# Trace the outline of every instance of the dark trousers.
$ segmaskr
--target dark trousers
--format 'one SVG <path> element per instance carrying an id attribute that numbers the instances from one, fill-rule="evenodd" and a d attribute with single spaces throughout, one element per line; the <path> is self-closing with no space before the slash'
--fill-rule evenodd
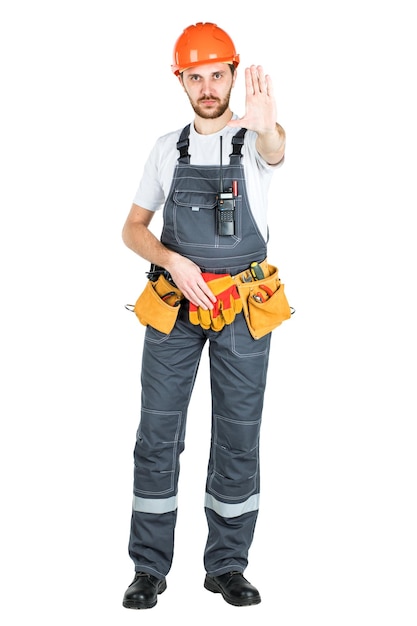
<path id="1" fill-rule="evenodd" d="M 172 564 L 177 506 L 177 495 L 179 472 L 179 458 L 184 446 L 187 412 L 204 345 L 209 340 L 210 375 L 212 398 L 212 434 L 206 486 L 205 509 L 208 526 L 208 536 L 204 554 L 205 569 L 209 574 L 220 575 L 231 570 L 243 572 L 247 564 L 258 512 L 260 487 L 259 458 L 259 437 L 270 347 L 270 334 L 256 341 L 249 334 L 243 314 L 239 314 L 233 323 L 216 332 L 192 325 L 188 319 L 188 308 L 182 306 L 174 330 L 168 336 L 147 326 L 144 342 L 141 381 L 141 415 L 134 455 L 134 493 L 129 552 L 137 571 L 144 571 L 161 578 L 168 573 Z"/>

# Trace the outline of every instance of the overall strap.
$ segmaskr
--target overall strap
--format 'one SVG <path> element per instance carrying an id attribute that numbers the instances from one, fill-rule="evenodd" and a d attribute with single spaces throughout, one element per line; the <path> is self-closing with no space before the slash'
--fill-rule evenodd
<path id="1" fill-rule="evenodd" d="M 190 156 L 188 152 L 189 140 L 190 124 L 187 124 L 182 131 L 179 139 L 176 146 L 180 153 L 178 160 L 178 162 L 183 163 L 190 164 Z"/>
<path id="2" fill-rule="evenodd" d="M 230 165 L 238 165 L 242 156 L 241 152 L 244 142 L 244 138 L 247 128 L 242 128 L 233 136 L 232 141 L 233 150 L 230 156 Z"/>
<path id="3" fill-rule="evenodd" d="M 188 151 L 189 145 L 190 124 L 186 125 L 182 131 L 176 146 L 180 154 L 178 158 L 178 162 L 188 164 L 190 163 L 190 156 Z M 244 143 L 244 137 L 247 129 L 242 128 L 232 137 L 232 146 L 233 150 L 230 155 L 230 164 L 235 165 L 239 164 L 242 157 L 241 151 Z"/>

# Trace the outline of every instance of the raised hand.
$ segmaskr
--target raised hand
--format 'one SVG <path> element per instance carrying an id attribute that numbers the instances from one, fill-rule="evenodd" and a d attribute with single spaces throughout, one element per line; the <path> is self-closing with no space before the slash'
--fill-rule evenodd
<path id="1" fill-rule="evenodd" d="M 259 153 L 268 164 L 276 164 L 282 161 L 285 151 L 285 130 L 276 122 L 277 112 L 271 76 L 265 74 L 261 65 L 253 65 L 245 69 L 246 99 L 246 111 L 244 116 L 239 119 L 231 120 L 227 125 L 231 127 L 242 127 L 255 132 L 258 134 L 256 146 Z"/>
<path id="2" fill-rule="evenodd" d="M 270 132 L 275 130 L 277 113 L 271 76 L 265 74 L 261 65 L 257 66 L 253 65 L 245 70 L 246 100 L 246 110 L 245 114 L 242 118 L 235 120 L 231 120 L 227 125 L 233 127 L 243 127 L 258 133 Z"/>

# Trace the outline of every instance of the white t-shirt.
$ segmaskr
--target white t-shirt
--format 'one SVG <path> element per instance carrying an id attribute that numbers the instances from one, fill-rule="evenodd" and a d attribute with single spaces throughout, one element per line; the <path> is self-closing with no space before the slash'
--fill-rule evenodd
<path id="1" fill-rule="evenodd" d="M 156 211 L 162 208 L 169 193 L 175 168 L 179 154 L 176 145 L 182 130 L 180 129 L 160 137 L 156 142 L 145 164 L 143 175 L 133 201 L 136 205 L 151 211 Z M 267 216 L 268 194 L 272 173 L 282 164 L 282 160 L 278 165 L 270 165 L 265 162 L 256 150 L 255 145 L 257 134 L 249 129 L 245 135 L 241 161 L 244 167 L 246 184 L 250 207 L 263 237 L 267 241 Z M 202 135 L 195 132 L 194 123 L 190 126 L 189 147 L 190 163 L 194 165 L 220 165 L 220 136 L 222 136 L 222 163 L 226 166 L 229 162 L 229 156 L 232 151 L 231 140 L 239 129 L 226 126 L 219 132 L 207 135 Z M 233 119 L 238 118 L 234 114 Z"/>

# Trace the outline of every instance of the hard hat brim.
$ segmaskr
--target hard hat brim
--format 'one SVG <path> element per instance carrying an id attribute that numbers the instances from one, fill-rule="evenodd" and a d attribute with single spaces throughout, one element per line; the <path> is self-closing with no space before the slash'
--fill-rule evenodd
<path id="1" fill-rule="evenodd" d="M 179 65 L 171 65 L 172 72 L 177 76 L 184 71 L 193 67 L 197 67 L 197 66 L 210 64 L 217 63 L 224 63 L 230 65 L 234 65 L 235 69 L 239 64 L 239 54 L 237 54 L 232 58 L 214 58 L 206 60 L 200 60 L 193 63 L 189 63 L 183 67 Z"/>

